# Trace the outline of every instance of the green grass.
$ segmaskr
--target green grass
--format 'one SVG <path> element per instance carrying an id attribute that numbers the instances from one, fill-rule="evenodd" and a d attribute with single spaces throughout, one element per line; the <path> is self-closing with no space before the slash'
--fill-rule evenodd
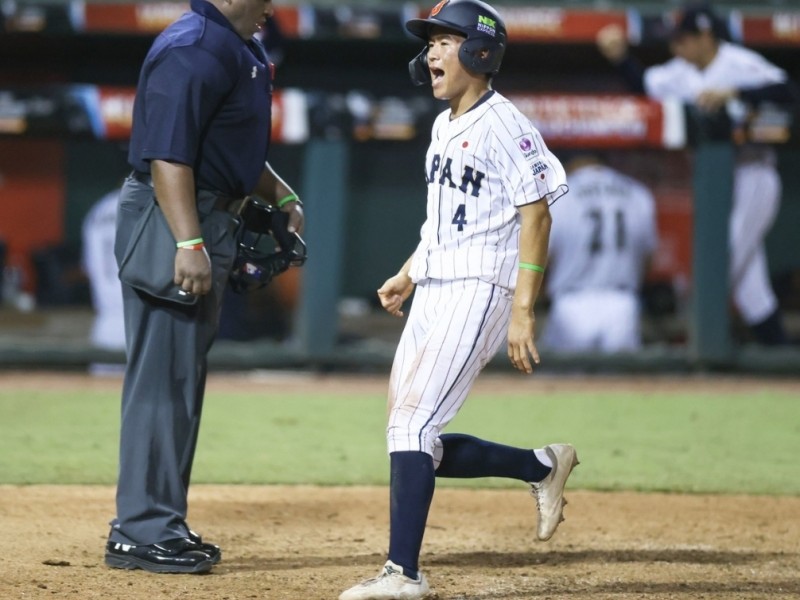
<path id="1" fill-rule="evenodd" d="M 537 446 L 564 440 L 576 444 L 581 462 L 569 485 L 574 488 L 605 490 L 644 490 L 734 493 L 800 494 L 796 460 L 800 452 L 800 401 L 788 393 L 764 392 L 753 395 L 712 395 L 607 393 L 489 396 L 474 395 L 447 430 L 464 432 L 512 445 Z M 388 478 L 384 437 L 385 397 L 381 394 L 357 395 L 280 393 L 280 397 L 265 388 L 264 393 L 208 394 L 193 478 L 196 483 L 262 483 L 385 484 Z M 0 483 L 114 483 L 116 471 L 119 409 L 117 392 L 20 392 L 0 390 Z M 463 481 L 441 480 L 438 485 L 502 486 L 510 482 L 492 479 Z"/>

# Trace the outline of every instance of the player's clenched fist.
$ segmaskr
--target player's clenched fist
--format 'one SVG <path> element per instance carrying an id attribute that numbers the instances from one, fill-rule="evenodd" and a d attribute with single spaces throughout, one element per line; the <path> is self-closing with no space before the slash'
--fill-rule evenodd
<path id="1" fill-rule="evenodd" d="M 386 280 L 382 287 L 377 290 L 379 298 L 384 309 L 391 314 L 398 317 L 405 316 L 401 309 L 403 304 L 413 291 L 414 285 L 410 277 L 405 272 L 401 272 L 396 275 Z"/>

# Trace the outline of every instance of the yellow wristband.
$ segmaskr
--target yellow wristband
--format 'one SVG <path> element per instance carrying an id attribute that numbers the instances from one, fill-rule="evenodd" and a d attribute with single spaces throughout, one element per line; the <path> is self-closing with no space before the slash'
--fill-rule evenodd
<path id="1" fill-rule="evenodd" d="M 202 244 L 204 240 L 200 237 L 194 239 L 182 241 L 176 243 L 176 248 L 180 248 Z"/>
<path id="2" fill-rule="evenodd" d="M 300 203 L 296 194 L 292 193 L 277 201 L 276 206 L 280 208 L 291 202 L 296 202 Z"/>
<path id="3" fill-rule="evenodd" d="M 544 268 L 538 265 L 531 263 L 519 262 L 519 268 L 537 272 L 542 273 L 546 272 Z"/>

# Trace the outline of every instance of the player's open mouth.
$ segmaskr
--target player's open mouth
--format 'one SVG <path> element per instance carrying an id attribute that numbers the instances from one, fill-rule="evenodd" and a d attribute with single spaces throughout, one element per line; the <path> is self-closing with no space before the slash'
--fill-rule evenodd
<path id="1" fill-rule="evenodd" d="M 444 71 L 440 69 L 436 68 L 432 68 L 430 69 L 431 75 L 431 79 L 434 84 L 440 81 L 444 76 Z"/>

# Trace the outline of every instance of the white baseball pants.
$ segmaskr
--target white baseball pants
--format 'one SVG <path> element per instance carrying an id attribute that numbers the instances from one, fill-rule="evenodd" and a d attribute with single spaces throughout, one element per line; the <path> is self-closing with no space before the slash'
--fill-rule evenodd
<path id="1" fill-rule="evenodd" d="M 730 269 L 731 285 L 734 302 L 744 322 L 749 325 L 759 323 L 771 315 L 776 309 L 778 304 L 770 280 L 764 241 L 778 213 L 782 188 L 780 178 L 774 166 L 766 163 L 750 162 L 737 165 L 734 174 L 734 189 L 732 210 L 729 225 Z"/>
<path id="2" fill-rule="evenodd" d="M 417 285 L 411 309 L 395 355 L 389 386 L 389 420 L 387 430 L 388 451 L 421 451 L 433 455 L 435 442 L 440 433 L 458 412 L 479 372 L 494 355 L 506 339 L 513 294 L 505 288 L 476 279 L 451 280 L 425 280 Z"/>
<path id="3" fill-rule="evenodd" d="M 641 345 L 640 316 L 640 307 L 637 295 L 634 291 L 590 289 L 560 295 L 553 300 L 541 341 L 542 348 L 565 352 L 598 351 L 608 353 L 637 350 Z"/>

